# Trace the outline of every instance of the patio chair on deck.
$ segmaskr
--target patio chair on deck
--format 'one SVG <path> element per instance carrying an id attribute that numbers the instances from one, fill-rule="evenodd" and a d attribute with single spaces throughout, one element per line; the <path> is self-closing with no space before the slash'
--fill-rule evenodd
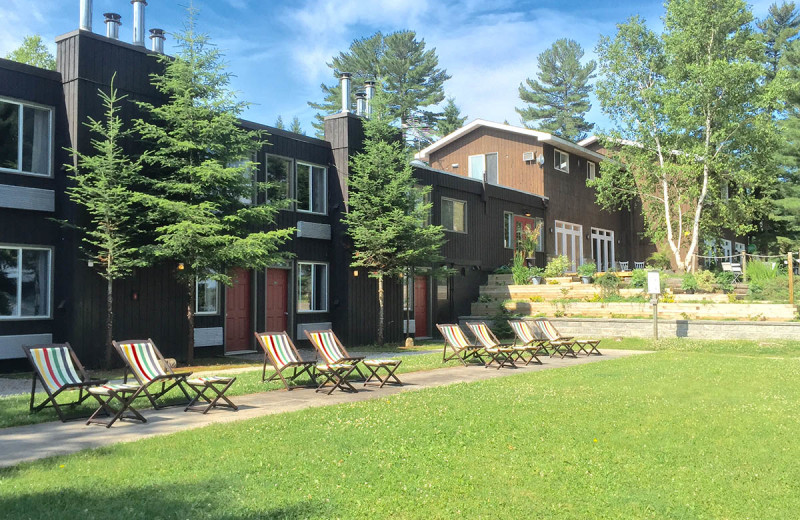
<path id="1" fill-rule="evenodd" d="M 185 387 L 187 378 L 192 372 L 174 372 L 154 343 L 152 339 L 142 340 L 137 338 L 136 340 L 112 341 L 115 348 L 141 387 L 141 391 L 149 400 L 155 409 L 166 407 L 157 403 L 157 399 L 162 397 L 173 388 L 179 388 L 189 402 L 193 401 Z M 160 388 L 154 392 L 150 389 L 160 384 Z M 127 384 L 128 375 L 127 371 L 123 382 Z"/>
<path id="2" fill-rule="evenodd" d="M 457 358 L 466 366 L 469 359 L 476 359 L 485 365 L 481 352 L 483 348 L 475 344 L 471 344 L 460 327 L 456 324 L 436 324 L 445 341 L 443 348 L 443 353 L 442 362 Z M 452 354 L 447 355 L 448 345 Z"/>
<path id="3" fill-rule="evenodd" d="M 644 261 L 638 262 L 640 261 L 634 261 L 634 268 L 637 269 L 645 269 L 645 263 Z"/>
<path id="4" fill-rule="evenodd" d="M 721 267 L 723 272 L 728 272 L 732 273 L 733 277 L 733 283 L 738 283 L 743 273 L 742 268 L 740 263 L 728 262 L 721 262 Z"/>
<path id="5" fill-rule="evenodd" d="M 303 361 L 287 333 L 283 332 L 274 332 L 254 333 L 258 341 L 265 353 L 264 364 L 262 371 L 262 382 L 280 378 L 287 390 L 291 390 L 289 383 L 305 373 L 307 373 L 316 387 L 316 374 L 314 370 L 315 362 Z M 269 379 L 265 377 L 267 361 L 273 365 L 275 372 Z M 291 368 L 293 373 L 285 378 L 283 372 Z"/>
<path id="6" fill-rule="evenodd" d="M 487 368 L 494 363 L 497 363 L 497 369 L 507 366 L 513 368 L 517 368 L 514 359 L 519 359 L 521 354 L 524 353 L 524 347 L 521 352 L 517 350 L 509 344 L 501 344 L 489 328 L 484 322 L 467 322 L 466 324 L 475 337 L 481 344 L 489 359 L 485 366 Z"/>
<path id="7" fill-rule="evenodd" d="M 620 271 L 628 271 L 629 269 L 629 262 L 627 261 L 619 261 L 618 263 Z"/>
<path id="8" fill-rule="evenodd" d="M 538 361 L 538 354 L 543 353 L 546 355 L 550 354 L 546 346 L 547 340 L 537 337 L 528 322 L 523 320 L 508 320 L 509 324 L 515 332 L 515 339 L 513 345 L 517 346 L 518 341 L 522 347 L 523 346 L 533 350 L 533 355 Z"/>
<path id="9" fill-rule="evenodd" d="M 67 420 L 61 409 L 62 406 L 76 406 L 86 400 L 91 395 L 85 391 L 94 386 L 105 384 L 108 380 L 102 379 L 89 379 L 83 367 L 68 342 L 61 344 L 48 344 L 22 347 L 33 368 L 33 375 L 30 405 L 30 413 L 38 412 L 46 407 L 53 407 L 62 423 Z M 67 390 L 79 390 L 77 400 L 67 403 L 58 403 L 55 398 Z M 40 381 L 48 397 L 40 404 L 34 405 L 37 380 Z"/>
<path id="10" fill-rule="evenodd" d="M 381 388 L 388 382 L 403 385 L 394 373 L 401 364 L 401 360 L 393 359 L 367 359 L 363 357 L 350 356 L 343 345 L 333 331 L 329 329 L 318 331 L 304 331 L 308 339 L 328 364 L 352 364 L 363 380 L 365 386 L 376 378 Z M 366 379 L 357 366 L 360 361 L 370 373 Z M 388 373 L 383 377 L 378 373 L 382 369 Z"/>
<path id="11" fill-rule="evenodd" d="M 533 321 L 542 331 L 548 339 L 549 343 L 552 345 L 559 342 L 571 343 L 569 350 L 576 358 L 578 354 L 570 347 L 575 346 L 588 355 L 594 354 L 601 355 L 600 351 L 596 348 L 600 344 L 600 339 L 575 339 L 572 337 L 561 336 L 549 320 L 545 318 L 541 318 Z M 570 352 L 561 352 L 562 359 L 565 354 Z"/>

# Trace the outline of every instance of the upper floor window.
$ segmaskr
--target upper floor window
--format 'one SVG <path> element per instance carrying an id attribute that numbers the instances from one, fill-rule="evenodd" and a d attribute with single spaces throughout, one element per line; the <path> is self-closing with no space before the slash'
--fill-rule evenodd
<path id="1" fill-rule="evenodd" d="M 51 176 L 52 125 L 52 109 L 20 103 L 0 98 L 0 169 L 17 173 Z"/>
<path id="2" fill-rule="evenodd" d="M 196 280 L 196 299 L 195 312 L 199 315 L 215 315 L 219 313 L 219 282 L 211 279 Z"/>
<path id="3" fill-rule="evenodd" d="M 298 300 L 298 312 L 323 312 L 328 310 L 328 268 L 327 264 L 321 263 L 314 263 L 298 262 L 297 288 Z"/>
<path id="4" fill-rule="evenodd" d="M 468 161 L 469 177 L 493 184 L 498 184 L 498 153 L 490 153 L 486 154 L 469 156 Z"/>
<path id="5" fill-rule="evenodd" d="M 441 198 L 441 224 L 445 230 L 463 233 L 466 233 L 466 202 L 464 201 L 446 198 Z"/>
<path id="6" fill-rule="evenodd" d="M 290 197 L 289 189 L 290 185 L 290 175 L 292 164 L 291 159 L 284 158 L 271 155 L 267 155 L 266 166 L 268 187 L 267 188 L 267 201 L 274 201 L 284 200 Z"/>
<path id="7" fill-rule="evenodd" d="M 327 214 L 327 172 L 326 168 L 297 162 L 296 171 L 297 176 L 296 185 L 297 210 L 314 213 Z"/>
<path id="8" fill-rule="evenodd" d="M 0 246 L 0 318 L 19 318 L 50 317 L 51 271 L 51 250 L 43 248 L 12 247 Z"/>
<path id="9" fill-rule="evenodd" d="M 555 169 L 564 172 L 569 173 L 569 154 L 556 149 L 554 151 L 554 165 Z"/>
<path id="10" fill-rule="evenodd" d="M 588 161 L 587 162 L 587 179 L 590 180 L 594 180 L 596 176 L 596 164 L 592 162 Z"/>

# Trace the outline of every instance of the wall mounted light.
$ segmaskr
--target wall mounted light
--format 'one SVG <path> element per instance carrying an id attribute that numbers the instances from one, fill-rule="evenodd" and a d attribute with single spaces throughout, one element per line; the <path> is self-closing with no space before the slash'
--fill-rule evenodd
<path id="1" fill-rule="evenodd" d="M 180 262 L 182 263 L 178 263 L 177 268 L 180 272 L 181 271 L 185 269 L 184 263 Z"/>
<path id="2" fill-rule="evenodd" d="M 529 212 L 525 212 L 524 215 L 527 217 L 531 217 L 531 213 L 528 211 Z"/>
<path id="3" fill-rule="evenodd" d="M 354 270 L 353 273 L 353 277 L 357 277 L 359 276 L 359 272 L 358 270 Z"/>
<path id="4" fill-rule="evenodd" d="M 453 163 L 452 165 L 451 163 L 451 168 L 455 169 L 459 168 L 459 164 L 457 163 Z"/>
<path id="5" fill-rule="evenodd" d="M 549 228 L 549 232 L 552 233 L 553 233 L 553 228 L 551 228 L 553 227 Z"/>
<path id="6" fill-rule="evenodd" d="M 88 267 L 92 267 L 94 266 L 94 262 L 91 260 L 90 259 L 87 263 Z"/>

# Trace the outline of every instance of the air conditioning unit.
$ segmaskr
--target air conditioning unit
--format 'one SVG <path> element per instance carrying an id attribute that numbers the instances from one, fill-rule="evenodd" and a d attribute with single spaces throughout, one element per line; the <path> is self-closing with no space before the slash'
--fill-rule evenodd
<path id="1" fill-rule="evenodd" d="M 535 159 L 535 152 L 532 151 L 528 152 L 524 152 L 523 155 L 523 161 L 527 162 L 536 160 Z"/>

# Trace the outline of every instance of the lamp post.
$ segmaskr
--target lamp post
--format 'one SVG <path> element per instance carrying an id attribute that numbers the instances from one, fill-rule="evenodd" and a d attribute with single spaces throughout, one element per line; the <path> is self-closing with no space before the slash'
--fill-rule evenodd
<path id="1" fill-rule="evenodd" d="M 648 271 L 647 275 L 648 291 L 651 297 L 651 303 L 653 306 L 653 338 L 658 341 L 658 320 L 657 307 L 659 295 L 661 294 L 660 279 L 660 273 L 654 270 L 652 271 Z"/>

